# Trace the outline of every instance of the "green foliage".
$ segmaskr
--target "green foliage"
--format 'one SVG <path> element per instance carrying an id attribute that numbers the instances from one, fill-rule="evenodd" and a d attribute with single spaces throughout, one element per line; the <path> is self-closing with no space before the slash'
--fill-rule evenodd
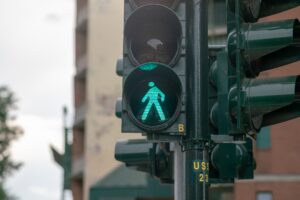
<path id="1" fill-rule="evenodd" d="M 0 185 L 0 200 L 2 200 L 7 199 L 7 195 L 5 190 L 4 189 L 2 185 Z"/>
<path id="2" fill-rule="evenodd" d="M 0 89 L 0 184 L 2 184 L 8 175 L 9 175 L 14 171 L 20 168 L 21 164 L 13 161 L 9 152 L 9 148 L 12 141 L 17 139 L 22 133 L 22 129 L 14 124 L 15 118 L 12 113 L 16 108 L 16 100 L 14 94 L 6 87 L 1 86 Z M 2 188 L 1 187 L 0 192 L 1 192 Z"/>
<path id="3" fill-rule="evenodd" d="M 18 200 L 18 198 L 10 194 L 5 190 L 3 185 L 1 183 L 0 185 L 0 200 Z"/>

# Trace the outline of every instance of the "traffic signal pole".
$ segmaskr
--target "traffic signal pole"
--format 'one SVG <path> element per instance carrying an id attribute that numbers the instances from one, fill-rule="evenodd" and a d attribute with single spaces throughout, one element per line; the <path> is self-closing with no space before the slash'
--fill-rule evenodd
<path id="1" fill-rule="evenodd" d="M 185 186 L 184 181 L 185 183 L 184 176 L 184 168 L 185 164 L 184 154 L 182 151 L 182 147 L 176 142 L 174 142 L 174 169 L 174 194 L 175 200 L 183 200 L 185 195 L 184 194 L 184 190 Z"/>
<path id="2" fill-rule="evenodd" d="M 208 108 L 208 76 L 209 72 L 208 55 L 208 0 L 192 0 L 187 2 L 187 32 L 188 36 L 187 47 L 187 74 L 188 78 L 187 89 L 187 138 L 184 143 L 185 171 L 185 196 L 184 200 L 208 200 L 209 186 L 209 156 L 208 152 L 210 136 L 208 130 L 209 119 Z"/>

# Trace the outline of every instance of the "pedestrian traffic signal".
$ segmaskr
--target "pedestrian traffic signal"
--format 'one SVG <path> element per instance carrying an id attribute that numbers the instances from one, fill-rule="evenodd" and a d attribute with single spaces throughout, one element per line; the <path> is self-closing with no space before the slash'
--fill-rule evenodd
<path id="1" fill-rule="evenodd" d="M 136 68 L 125 81 L 124 90 L 124 101 L 126 105 L 128 114 L 132 121 L 139 127 L 146 130 L 153 131 L 161 130 L 167 127 L 177 119 L 181 109 L 181 100 L 182 92 L 181 83 L 177 75 L 168 66 L 157 63 L 146 63 Z"/>
<path id="2" fill-rule="evenodd" d="M 186 68 L 185 55 L 185 5 L 184 1 L 174 0 L 130 0 L 125 2 L 125 18 L 124 37 L 123 60 L 118 62 L 117 73 L 123 76 L 123 93 L 121 107 L 119 101 L 117 115 L 122 117 L 122 132 L 133 132 L 146 134 L 150 140 L 158 140 L 162 137 L 168 140 L 176 140 L 185 135 L 185 92 L 186 88 L 185 83 Z"/>

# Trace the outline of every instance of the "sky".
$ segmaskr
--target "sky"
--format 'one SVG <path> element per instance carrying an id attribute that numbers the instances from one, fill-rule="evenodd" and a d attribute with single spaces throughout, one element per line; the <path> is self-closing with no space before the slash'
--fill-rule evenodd
<path id="1" fill-rule="evenodd" d="M 62 118 L 62 106 L 66 105 L 70 108 L 69 123 L 73 120 L 72 99 L 73 90 L 72 83 L 72 79 L 75 70 L 74 65 L 74 40 L 75 0 L 0 0 L 0 85 L 7 85 L 16 95 L 18 99 L 17 122 L 24 130 L 24 135 L 17 141 L 13 143 L 11 150 L 14 160 L 23 162 L 23 167 L 7 180 L 6 187 L 11 193 L 19 197 L 20 200 L 59 200 L 61 195 L 62 170 L 58 165 L 53 162 L 49 146 L 51 143 L 61 151 L 63 147 Z"/>

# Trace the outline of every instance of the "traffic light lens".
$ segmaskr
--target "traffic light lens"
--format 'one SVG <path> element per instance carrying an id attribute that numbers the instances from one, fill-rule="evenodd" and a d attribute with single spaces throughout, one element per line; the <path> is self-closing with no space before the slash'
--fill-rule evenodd
<path id="1" fill-rule="evenodd" d="M 149 62 L 156 62 L 163 63 L 169 65 L 173 65 L 177 60 L 179 56 L 179 52 L 181 48 L 181 25 L 177 17 L 174 12 L 166 7 L 159 5 L 147 5 L 149 6 L 144 6 L 138 9 L 131 15 L 127 21 L 125 28 L 125 34 L 128 46 L 129 46 L 129 55 L 132 62 L 136 65 L 138 65 Z"/>
<path id="2" fill-rule="evenodd" d="M 124 92 L 126 103 L 129 109 L 129 115 L 133 121 L 143 129 L 155 131 L 156 130 L 160 130 L 169 126 L 177 117 L 179 113 L 181 104 L 181 84 L 176 74 L 168 67 L 158 63 L 147 63 L 140 66 L 130 74 L 125 83 Z"/>
<path id="3" fill-rule="evenodd" d="M 135 58 L 139 63 L 154 62 L 158 62 L 168 64 L 171 62 L 177 51 L 178 47 L 177 41 L 172 35 L 170 31 L 157 32 L 154 26 L 159 26 L 152 24 L 145 25 L 142 29 L 144 33 L 141 33 L 136 39 L 131 42 L 131 47 L 132 53 Z"/>

